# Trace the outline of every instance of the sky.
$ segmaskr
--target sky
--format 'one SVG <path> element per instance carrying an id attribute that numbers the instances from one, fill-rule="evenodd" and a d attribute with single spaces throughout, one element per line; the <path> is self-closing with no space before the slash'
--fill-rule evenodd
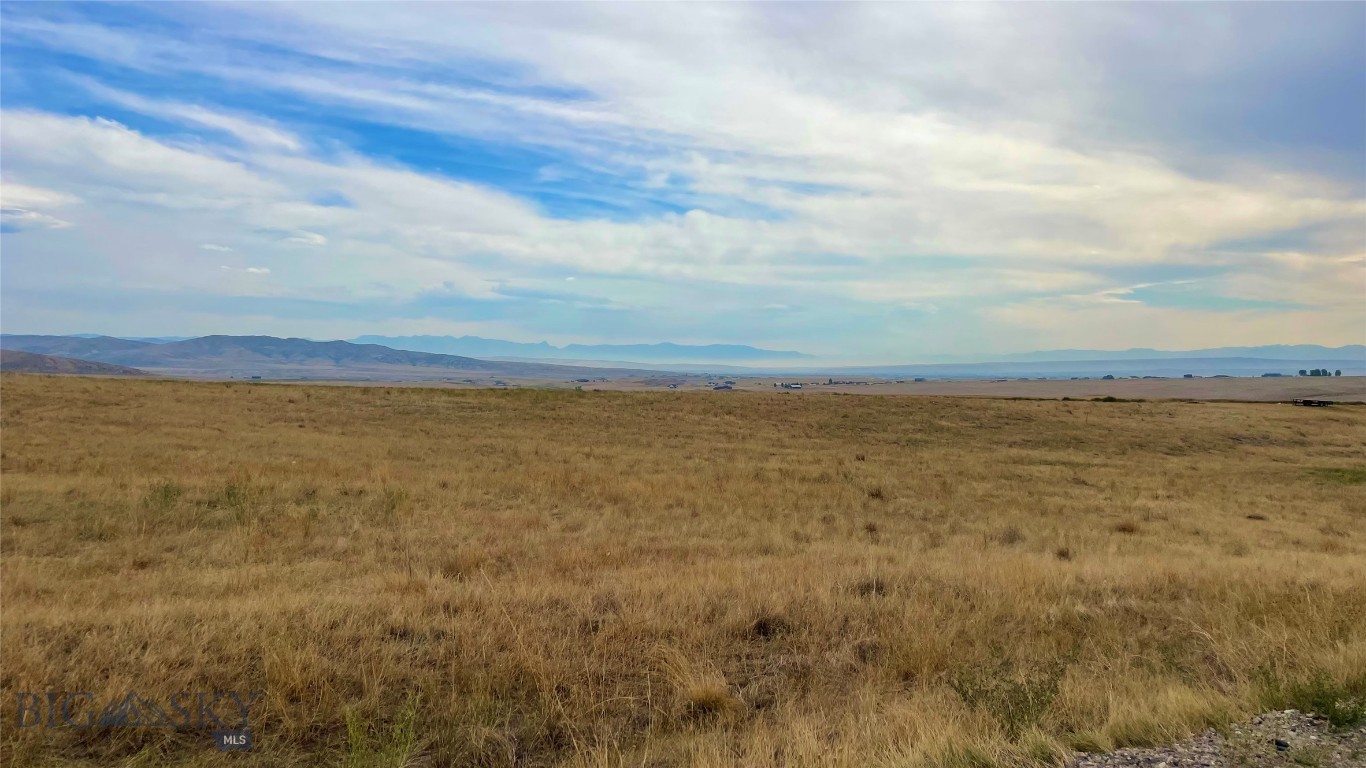
<path id="1" fill-rule="evenodd" d="M 909 362 L 928 355 L 976 355 L 1046 349 L 1366 343 L 1366 3 L 1092 4 L 243 3 L 62 4 L 0 3 L 0 326 L 5 332 L 177 336 L 218 333 L 337 338 L 428 333 L 563 343 L 735 343 L 807 352 L 840 363 Z"/>

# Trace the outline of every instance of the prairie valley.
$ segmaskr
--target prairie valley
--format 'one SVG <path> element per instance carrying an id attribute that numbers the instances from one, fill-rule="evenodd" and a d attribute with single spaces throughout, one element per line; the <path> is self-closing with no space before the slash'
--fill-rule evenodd
<path id="1" fill-rule="evenodd" d="M 200 728 L 5 728 L 6 764 L 263 765 L 998 765 L 1054 763 L 1077 751 L 1163 743 L 1270 708 L 1303 707 L 1316 691 L 1351 697 L 1366 690 L 1366 408 L 1345 405 L 1315 409 L 1256 403 L 1047 401 L 927 397 L 794 397 L 762 393 L 511 391 L 189 382 L 10 375 L 3 376 L 2 693 L 87 690 L 99 704 L 132 692 L 161 703 L 182 691 L 258 692 L 250 754 L 220 753 Z"/>

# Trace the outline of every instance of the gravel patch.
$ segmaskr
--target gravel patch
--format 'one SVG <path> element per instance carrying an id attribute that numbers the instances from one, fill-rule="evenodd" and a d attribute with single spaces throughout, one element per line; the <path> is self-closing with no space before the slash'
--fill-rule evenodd
<path id="1" fill-rule="evenodd" d="M 1127 748 L 1108 753 L 1079 754 L 1071 765 L 1078 768 L 1366 768 L 1366 725 L 1340 731 L 1333 730 L 1325 719 L 1292 710 L 1270 712 L 1231 727 L 1223 735 L 1212 728 L 1191 739 L 1171 746 L 1154 748 Z"/>

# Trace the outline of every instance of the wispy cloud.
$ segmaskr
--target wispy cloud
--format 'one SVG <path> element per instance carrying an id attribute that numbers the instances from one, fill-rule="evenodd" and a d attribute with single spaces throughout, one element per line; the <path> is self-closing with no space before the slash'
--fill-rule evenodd
<path id="1" fill-rule="evenodd" d="M 80 201 L 75 196 L 56 191 L 7 181 L 0 185 L 0 228 L 7 232 L 15 232 L 28 229 L 61 229 L 71 226 L 70 222 L 43 211 L 71 205 Z"/>
<path id="2" fill-rule="evenodd" d="M 271 295 L 300 300 L 384 302 L 427 313 L 404 322 L 460 326 L 471 301 L 532 341 L 575 324 L 594 341 L 669 332 L 700 339 L 818 345 L 876 356 L 942 343 L 986 349 L 1080 343 L 1100 329 L 1139 319 L 1154 336 L 1145 345 L 1182 346 L 1181 329 L 1222 334 L 1215 343 L 1246 343 L 1275 325 L 1225 323 L 1234 311 L 1281 312 L 1315 341 L 1360 341 L 1366 310 L 1349 289 L 1362 284 L 1366 205 L 1366 141 L 1302 128 L 1363 116 L 1361 7 L 1316 7 L 1292 14 L 1266 6 L 800 6 L 780 12 L 766 5 L 538 7 L 432 4 L 394 7 L 380 17 L 354 5 L 259 4 L 242 6 L 148 6 L 157 31 L 79 11 L 5 6 L 6 71 L 78 86 L 88 103 L 76 108 L 8 88 L 2 138 L 6 177 L 80 202 L 16 204 L 15 245 L 7 244 L 7 293 L 52 280 L 25 263 L 62 263 L 133 284 L 209 294 L 263 290 L 248 283 L 205 278 L 203 265 L 176 260 L 187 248 L 247 252 L 272 264 Z M 1263 109 L 1267 83 L 1314 83 L 1337 100 L 1302 99 L 1303 120 L 1246 127 L 1243 115 Z M 1154 288 L 1168 269 L 1189 264 L 1215 270 L 1201 290 Z M 92 251 L 41 227 L 39 217 L 95 230 Z M 1319 234 L 1292 247 L 1223 248 L 1310 231 Z M 1237 143 L 1210 139 L 1219 126 L 1260 133 Z M 632 314 L 633 322 L 594 320 L 598 310 Z"/>
<path id="3" fill-rule="evenodd" d="M 260 118 L 248 118 L 206 108 L 197 104 L 155 100 L 103 85 L 87 77 L 72 78 L 102 101 L 158 118 L 203 127 L 232 136 L 248 145 L 298 152 L 303 146 L 298 138 Z"/>
<path id="4" fill-rule="evenodd" d="M 317 247 L 323 246 L 327 244 L 327 238 L 319 233 L 300 230 L 282 239 L 282 242 Z"/>
<path id="5" fill-rule="evenodd" d="M 27 209 L 6 207 L 0 209 L 0 227 L 10 232 L 33 228 L 61 229 L 70 226 L 69 222 L 50 215 Z"/>

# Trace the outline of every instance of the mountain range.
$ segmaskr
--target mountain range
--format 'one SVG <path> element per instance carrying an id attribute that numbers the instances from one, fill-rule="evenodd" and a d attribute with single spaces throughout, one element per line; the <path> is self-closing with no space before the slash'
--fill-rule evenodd
<path id="1" fill-rule="evenodd" d="M 489 358 L 524 360 L 541 359 L 554 362 L 581 361 L 595 365 L 631 363 L 746 366 L 754 368 L 806 369 L 817 356 L 797 351 L 765 349 L 746 345 L 689 345 L 669 343 L 641 344 L 571 344 L 560 347 L 544 342 L 528 343 L 469 336 L 382 336 L 368 335 L 351 339 L 357 343 L 379 344 L 398 349 Z M 1137 348 L 1122 350 L 1051 350 L 1017 353 L 966 355 L 907 355 L 917 363 L 942 364 L 975 364 L 991 362 L 1065 362 L 1131 360 L 1249 358 L 1269 360 L 1307 361 L 1339 360 L 1366 363 L 1366 345 L 1352 345 L 1334 348 L 1316 345 L 1267 345 L 1243 347 L 1225 347 L 1178 351 Z"/>
<path id="2" fill-rule="evenodd" d="M 1341 370 L 1346 375 L 1366 375 L 1366 360 L 1348 360 L 1325 358 L 1287 360 L 1256 357 L 1208 357 L 1200 358 L 1167 358 L 1084 360 L 1041 360 L 999 361 L 987 363 L 938 363 L 910 365 L 869 366 L 837 369 L 835 373 L 888 378 L 925 377 L 939 379 L 1044 378 L 1099 377 L 1110 375 L 1118 377 L 1143 376 L 1178 378 L 1188 374 L 1201 377 L 1219 375 L 1249 377 L 1270 373 L 1294 376 L 1299 369 L 1326 368 L 1330 370 Z M 825 371 L 813 369 L 804 373 L 819 374 Z"/>
<path id="3" fill-rule="evenodd" d="M 923 356 L 922 362 L 943 363 L 980 363 L 987 359 L 993 362 L 1057 362 L 1131 360 L 1250 358 L 1273 360 L 1339 360 L 1366 363 L 1366 346 L 1356 345 L 1333 347 L 1305 344 L 1301 345 L 1274 345 L 1210 348 L 1180 351 L 1159 350 L 1147 348 L 1133 348 L 1125 350 L 1085 350 L 1071 349 L 970 356 L 954 355 Z"/>
<path id="4" fill-rule="evenodd" d="M 1358 345 L 1335 348 L 1310 345 L 1223 348 L 1174 352 L 1140 349 L 1120 351 L 1062 350 L 1003 355 L 991 362 L 939 360 L 907 364 L 836 366 L 814 364 L 810 355 L 738 345 L 573 345 L 525 344 L 472 337 L 361 337 L 354 341 L 321 341 L 263 336 L 160 337 L 133 339 L 98 336 L 0 335 L 0 347 L 75 361 L 90 361 L 163 374 L 220 378 L 239 377 L 380 380 L 495 380 L 499 378 L 574 379 L 639 377 L 665 370 L 682 373 L 810 375 L 847 374 L 866 376 L 954 378 L 1123 376 L 1128 375 L 1177 376 L 1295 374 L 1298 369 L 1326 368 L 1352 375 L 1366 374 L 1366 347 Z M 364 339 L 389 338 L 395 344 L 457 347 L 476 350 L 483 358 L 365 343 Z M 704 356 L 712 354 L 740 356 L 748 365 L 654 360 L 650 357 Z M 525 353 L 529 347 L 545 356 L 519 355 L 510 359 L 493 354 L 514 349 Z M 71 364 L 30 360 L 22 365 L 57 367 Z M 12 356 L 5 367 L 16 371 L 22 363 Z M 753 355 L 798 355 L 752 361 Z M 568 354 L 613 356 L 573 359 Z"/>
<path id="5" fill-rule="evenodd" d="M 149 374 L 145 371 L 128 367 L 86 360 L 32 353 L 13 349 L 0 349 L 0 369 L 12 372 L 117 376 L 144 376 Z"/>
<path id="6" fill-rule="evenodd" d="M 378 345 L 259 336 L 230 336 L 218 335 L 161 343 L 105 337 L 75 337 L 32 335 L 0 335 L 0 347 L 32 353 L 58 356 L 138 368 L 151 372 L 191 376 L 332 379 L 484 379 L 500 377 L 552 378 L 591 377 L 599 378 L 644 375 L 649 371 L 590 368 L 546 364 L 480 360 L 468 357 L 399 350 Z"/>
<path id="7" fill-rule="evenodd" d="M 524 361 L 542 360 L 559 364 L 588 363 L 596 367 L 636 363 L 680 363 L 707 368 L 706 363 L 730 366 L 762 368 L 769 367 L 808 368 L 800 362 L 815 360 L 816 355 L 792 350 L 776 350 L 736 344 L 687 345 L 668 342 L 648 344 L 571 344 L 559 347 L 545 342 L 517 342 L 473 336 L 395 336 L 365 335 L 348 340 L 353 343 L 379 345 L 395 349 L 479 358 Z M 972 355 L 909 354 L 912 363 L 887 363 L 881 367 L 915 364 L 975 364 L 1001 362 L 1052 362 L 1239 358 L 1296 361 L 1345 361 L 1366 364 L 1366 345 L 1327 346 L 1302 344 L 1205 348 L 1190 350 L 1161 350 L 1149 348 L 1133 348 L 1122 350 L 1065 349 L 1010 353 L 984 353 Z M 197 337 L 175 336 L 147 337 L 112 337 L 95 334 L 76 334 L 41 337 L 54 340 L 54 354 L 68 353 L 78 357 L 82 340 L 117 338 L 122 341 L 160 344 L 190 340 Z"/>
<path id="8" fill-rule="evenodd" d="M 561 347 L 543 341 L 535 343 L 516 342 L 472 336 L 384 336 L 368 335 L 351 339 L 353 343 L 382 345 L 398 349 L 489 358 L 553 359 L 560 360 L 627 361 L 643 363 L 669 363 L 736 362 L 754 364 L 776 361 L 790 362 L 813 359 L 812 355 L 795 351 L 766 349 L 745 345 L 720 344 L 692 345 L 671 343 L 635 344 L 571 344 Z"/>

